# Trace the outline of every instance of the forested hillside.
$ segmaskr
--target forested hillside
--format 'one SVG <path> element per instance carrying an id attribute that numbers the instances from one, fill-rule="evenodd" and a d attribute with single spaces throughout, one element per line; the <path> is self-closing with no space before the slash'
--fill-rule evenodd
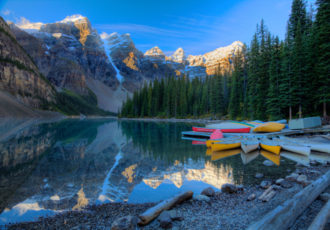
<path id="1" fill-rule="evenodd" d="M 232 58 L 233 66 L 232 71 L 226 73 L 218 68 L 218 74 L 208 77 L 191 79 L 187 76 L 167 78 L 147 84 L 124 103 L 120 115 L 124 117 L 199 117 L 206 115 L 221 118 L 225 115 L 231 119 L 249 119 L 272 120 L 313 115 L 325 115 L 330 102 L 330 3 L 326 0 L 317 0 L 316 16 L 313 9 L 306 10 L 306 2 L 302 0 L 294 0 L 288 22 L 286 35 L 283 41 L 269 31 L 263 20 L 257 26 L 256 31 L 249 46 L 243 48 L 241 52 Z"/>

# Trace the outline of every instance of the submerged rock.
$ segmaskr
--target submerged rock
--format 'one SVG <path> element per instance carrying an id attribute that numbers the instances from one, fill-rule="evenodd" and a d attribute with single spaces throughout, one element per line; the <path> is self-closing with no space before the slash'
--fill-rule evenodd
<path id="1" fill-rule="evenodd" d="M 132 216 L 131 215 L 123 217 L 117 219 L 112 223 L 111 230 L 133 230 L 137 229 L 138 218 L 136 216 Z"/>
<path id="2" fill-rule="evenodd" d="M 204 189 L 201 194 L 206 196 L 211 197 L 215 195 L 215 192 L 213 188 L 211 187 L 207 187 L 209 188 Z"/>
<path id="3" fill-rule="evenodd" d="M 268 166 L 273 166 L 274 164 L 274 163 L 268 160 L 265 160 L 263 163 L 263 165 Z"/>
<path id="4" fill-rule="evenodd" d="M 261 173 L 256 173 L 255 176 L 255 178 L 259 179 L 263 177 L 264 175 Z"/>
<path id="5" fill-rule="evenodd" d="M 227 184 L 223 184 L 221 188 L 221 191 L 227 193 L 236 193 L 237 191 L 237 187 L 235 185 L 226 183 Z"/>

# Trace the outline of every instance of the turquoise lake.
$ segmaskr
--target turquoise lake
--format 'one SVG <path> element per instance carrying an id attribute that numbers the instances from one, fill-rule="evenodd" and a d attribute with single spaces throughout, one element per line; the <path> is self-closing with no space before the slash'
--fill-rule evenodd
<path id="1" fill-rule="evenodd" d="M 260 183 L 261 179 L 255 179 L 255 174 L 260 171 L 267 178 L 276 179 L 286 175 L 295 168 L 296 162 L 283 158 L 274 160 L 281 165 L 266 166 L 262 163 L 270 157 L 258 152 L 248 155 L 244 154 L 239 151 L 225 154 L 209 153 L 204 144 L 182 139 L 181 132 L 191 130 L 192 124 L 184 123 L 176 123 L 129 121 L 120 121 L 113 119 L 69 119 L 55 122 L 38 122 L 30 120 L 0 120 L 0 226 L 8 223 L 34 220 L 41 216 L 51 215 L 68 210 L 80 210 L 89 205 L 113 202 L 127 202 L 131 203 L 156 202 L 170 197 L 182 191 L 191 190 L 195 193 L 199 193 L 205 188 L 210 186 L 219 191 L 223 183 L 245 184 L 243 185 Z"/>

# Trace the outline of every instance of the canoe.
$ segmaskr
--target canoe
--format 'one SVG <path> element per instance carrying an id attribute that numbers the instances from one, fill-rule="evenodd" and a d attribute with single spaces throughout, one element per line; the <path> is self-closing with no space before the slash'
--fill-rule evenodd
<path id="1" fill-rule="evenodd" d="M 314 151 L 328 153 L 330 154 L 330 144 L 322 143 L 313 141 L 300 139 L 296 138 L 282 137 L 281 135 L 280 139 L 282 140 L 286 140 L 295 143 L 299 143 L 301 145 L 305 146 L 310 147 L 311 150 Z"/>
<path id="2" fill-rule="evenodd" d="M 280 155 L 277 155 L 271 152 L 264 150 L 260 150 L 260 154 L 263 156 L 267 159 L 271 161 L 278 166 L 280 165 Z"/>
<path id="3" fill-rule="evenodd" d="M 242 141 L 241 143 L 241 147 L 244 153 L 249 153 L 253 151 L 258 149 L 259 147 L 259 142 L 255 141 Z"/>
<path id="4" fill-rule="evenodd" d="M 311 148 L 310 147 L 301 145 L 288 142 L 283 142 L 285 143 L 279 143 L 282 148 L 283 149 L 291 152 L 296 153 L 307 156 L 309 156 L 311 152 Z"/>
<path id="5" fill-rule="evenodd" d="M 259 152 L 260 151 L 256 150 L 254 151 L 253 151 L 247 154 L 242 152 L 241 153 L 241 158 L 244 165 L 249 163 L 259 156 Z"/>
<path id="6" fill-rule="evenodd" d="M 211 133 L 215 131 L 216 129 L 207 128 L 201 127 L 192 127 L 192 130 L 195 132 L 207 132 Z"/>
<path id="7" fill-rule="evenodd" d="M 312 152 L 309 157 L 310 160 L 312 160 L 316 161 L 320 163 L 327 164 L 325 163 L 330 162 L 330 158 L 328 154 L 326 153 L 316 152 Z"/>
<path id="8" fill-rule="evenodd" d="M 242 151 L 238 148 L 234 149 L 226 150 L 221 151 L 213 152 L 212 151 L 211 160 L 214 161 L 226 158 L 232 156 L 239 154 Z"/>
<path id="9" fill-rule="evenodd" d="M 279 155 L 281 150 L 281 146 L 278 145 L 274 143 L 275 144 L 273 144 L 269 142 L 270 143 L 260 143 L 260 147 L 263 149 L 275 154 Z"/>
<path id="10" fill-rule="evenodd" d="M 217 142 L 211 143 L 211 148 L 213 152 L 218 151 L 233 149 L 238 148 L 241 146 L 241 141 L 237 140 L 231 140 L 233 141 L 229 141 Z"/>
<path id="11" fill-rule="evenodd" d="M 212 144 L 218 142 L 222 141 L 220 140 L 208 140 L 206 141 L 205 142 L 206 146 L 208 147 L 206 148 L 211 148 Z"/>
<path id="12" fill-rule="evenodd" d="M 308 166 L 309 166 L 309 161 L 310 163 L 309 157 L 305 155 L 298 154 L 291 152 L 286 151 L 282 151 L 281 154 L 281 158 L 282 156 L 288 159 L 296 162 L 303 165 Z"/>
<path id="13" fill-rule="evenodd" d="M 262 124 L 253 129 L 253 132 L 261 132 L 265 133 L 276 132 L 280 132 L 284 127 L 285 129 L 285 125 L 283 124 L 278 123 L 274 122 L 269 122 Z"/>
<path id="14" fill-rule="evenodd" d="M 250 133 L 251 128 L 235 128 L 231 129 L 218 129 L 219 130 L 224 133 Z M 207 132 L 211 133 L 215 131 L 216 130 L 218 130 L 216 129 L 200 127 L 192 127 L 192 130 L 195 132 Z"/>

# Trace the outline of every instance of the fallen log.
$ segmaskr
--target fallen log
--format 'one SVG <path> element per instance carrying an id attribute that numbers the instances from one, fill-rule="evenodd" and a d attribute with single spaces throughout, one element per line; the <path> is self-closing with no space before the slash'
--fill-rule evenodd
<path id="1" fill-rule="evenodd" d="M 265 190 L 262 194 L 263 195 L 260 195 L 258 199 L 263 201 L 266 196 L 272 191 L 273 191 L 273 186 L 271 186 Z"/>
<path id="2" fill-rule="evenodd" d="M 320 193 L 330 185 L 330 169 L 328 172 L 308 186 L 306 187 L 289 200 L 286 201 L 268 213 L 260 220 L 250 225 L 248 229 L 251 230 L 257 229 L 260 230 L 276 229 L 280 230 L 288 229 L 294 222 L 299 215 L 318 197 Z"/>
<path id="3" fill-rule="evenodd" d="M 176 196 L 172 198 L 170 198 L 161 202 L 155 206 L 147 210 L 138 217 L 140 218 L 139 225 L 145 225 L 149 223 L 157 217 L 162 211 L 167 210 L 171 208 L 175 205 L 181 203 L 186 200 L 191 199 L 193 195 L 193 192 L 191 191 L 186 191 L 188 192 L 181 193 Z"/>
<path id="4" fill-rule="evenodd" d="M 323 230 L 330 216 L 330 199 L 323 207 L 321 210 L 315 218 L 312 223 L 309 227 L 308 230 Z"/>

